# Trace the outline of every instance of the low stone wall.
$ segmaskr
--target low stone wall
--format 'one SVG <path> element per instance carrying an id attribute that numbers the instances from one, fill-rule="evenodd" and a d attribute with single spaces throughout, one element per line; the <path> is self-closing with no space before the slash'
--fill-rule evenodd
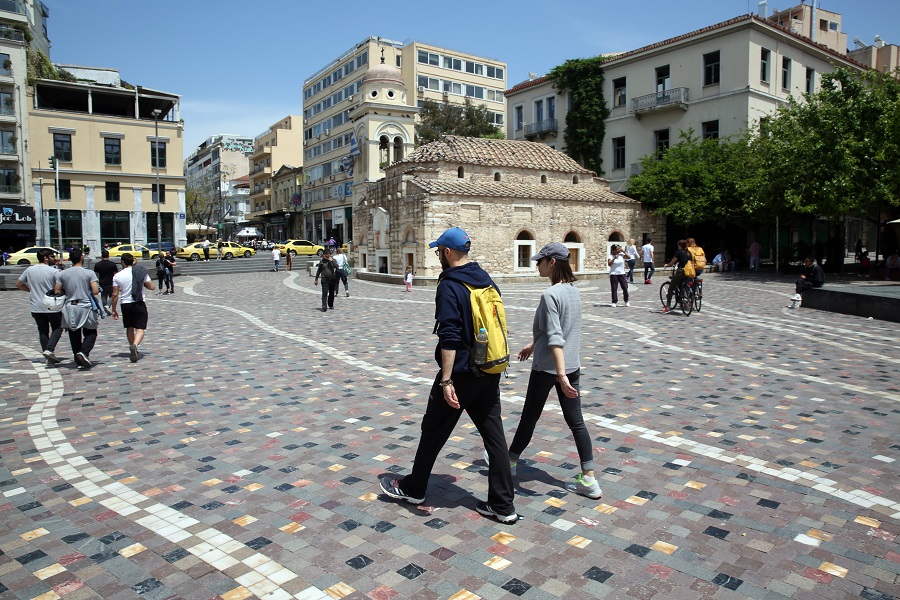
<path id="1" fill-rule="evenodd" d="M 388 284 L 404 285 L 405 279 L 403 275 L 378 273 L 361 270 L 353 272 L 352 276 L 364 281 L 370 281 Z M 502 288 L 503 283 L 538 283 L 550 281 L 536 274 L 500 274 L 491 276 L 495 283 Z M 437 285 L 438 278 L 433 276 L 414 276 L 413 286 L 433 287 Z M 583 272 L 575 274 L 578 280 L 590 280 L 605 279 L 609 277 L 608 272 Z"/>
<path id="2" fill-rule="evenodd" d="M 864 288 L 852 289 L 826 287 L 822 288 L 813 288 L 803 293 L 802 307 L 893 322 L 900 322 L 900 295 L 895 296 L 881 295 L 873 291 L 867 294 Z"/>

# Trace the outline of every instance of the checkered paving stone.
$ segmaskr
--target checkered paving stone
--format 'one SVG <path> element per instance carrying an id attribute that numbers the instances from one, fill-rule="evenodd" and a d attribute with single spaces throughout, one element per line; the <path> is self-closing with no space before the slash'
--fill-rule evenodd
<path id="1" fill-rule="evenodd" d="M 42 364 L 25 294 L 0 291 L 0 311 L 7 316 L 0 351 L 0 598 L 198 598 L 728 598 L 900 598 L 900 485 L 898 481 L 900 390 L 896 373 L 900 350 L 893 324 L 785 307 L 793 288 L 787 279 L 706 277 L 704 310 L 689 317 L 658 314 L 658 286 L 632 286 L 632 308 L 610 308 L 607 281 L 580 281 L 584 312 L 582 393 L 603 495 L 596 501 L 565 492 L 564 485 L 577 471 L 578 455 L 555 400 L 551 399 L 518 471 L 516 509 L 525 518 L 511 527 L 477 515 L 474 502 L 486 496 L 486 471 L 477 432 L 465 416 L 439 459 L 423 506 L 395 502 L 378 493 L 378 475 L 409 472 L 434 366 L 433 290 L 351 281 L 351 298 L 340 297 L 328 315 L 318 312 L 320 292 L 302 272 L 183 278 L 176 296 L 149 297 L 150 321 L 141 361 L 132 365 L 120 323 L 103 321 L 91 371 L 77 370 L 61 341 L 58 368 Z M 513 350 L 527 343 L 542 284 L 503 284 Z M 514 363 L 501 384 L 508 440 L 517 425 L 530 365 Z"/>

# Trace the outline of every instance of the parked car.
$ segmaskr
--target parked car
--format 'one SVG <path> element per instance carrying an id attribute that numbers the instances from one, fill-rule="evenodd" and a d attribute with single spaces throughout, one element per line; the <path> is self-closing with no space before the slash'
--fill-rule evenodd
<path id="1" fill-rule="evenodd" d="M 42 249 L 47 249 L 52 250 L 59 255 L 58 251 L 52 248 L 46 247 L 34 247 L 27 247 L 9 255 L 8 264 L 15 265 L 33 265 L 38 264 L 37 252 Z M 62 255 L 62 260 L 68 260 L 68 253 L 64 252 Z"/>
<path id="2" fill-rule="evenodd" d="M 174 253 L 172 254 L 177 254 L 178 250 L 176 246 L 173 242 L 169 242 L 163 241 L 161 244 L 163 253 L 170 251 Z M 151 258 L 155 259 L 156 255 L 157 244 L 156 242 L 152 242 L 147 244 L 147 248 L 148 247 L 151 253 Z"/>
<path id="3" fill-rule="evenodd" d="M 305 240 L 288 240 L 284 243 L 276 246 L 282 254 L 289 253 L 293 256 L 300 255 L 317 255 L 321 256 L 324 251 L 324 247 Z"/>

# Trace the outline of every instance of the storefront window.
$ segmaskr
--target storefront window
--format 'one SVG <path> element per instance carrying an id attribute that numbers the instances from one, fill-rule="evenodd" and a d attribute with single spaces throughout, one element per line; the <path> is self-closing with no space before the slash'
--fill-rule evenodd
<path id="1" fill-rule="evenodd" d="M 81 211 L 77 210 L 61 210 L 60 213 L 62 224 L 62 242 L 64 251 L 70 248 L 81 248 L 83 244 Z M 50 228 L 51 242 L 54 246 L 58 243 L 59 235 L 59 229 L 57 225 L 57 210 L 48 210 L 48 219 Z"/>
<path id="2" fill-rule="evenodd" d="M 100 221 L 101 245 L 109 244 L 111 246 L 121 243 L 126 243 L 130 241 L 130 216 L 128 211 L 100 211 Z"/>

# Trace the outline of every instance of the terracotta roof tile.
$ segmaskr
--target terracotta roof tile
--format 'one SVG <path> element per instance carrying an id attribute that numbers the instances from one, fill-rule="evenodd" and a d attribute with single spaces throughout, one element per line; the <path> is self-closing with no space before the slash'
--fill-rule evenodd
<path id="1" fill-rule="evenodd" d="M 464 180 L 430 179 L 416 178 L 409 182 L 428 193 L 455 196 L 515 198 L 543 200 L 570 200 L 590 202 L 629 203 L 636 204 L 638 201 L 624 195 L 613 192 L 607 187 L 598 183 L 575 184 L 567 185 L 507 183 L 503 182 L 473 182 Z"/>
<path id="2" fill-rule="evenodd" d="M 550 80 L 548 74 L 540 77 L 517 84 L 505 92 L 505 95 L 513 94 L 528 88 L 536 86 Z"/>
<path id="3" fill-rule="evenodd" d="M 543 144 L 525 141 L 503 140 L 456 136 L 445 136 L 439 140 L 422 146 L 391 166 L 441 162 L 531 169 L 581 174 L 594 173 L 583 167 L 566 155 Z"/>

